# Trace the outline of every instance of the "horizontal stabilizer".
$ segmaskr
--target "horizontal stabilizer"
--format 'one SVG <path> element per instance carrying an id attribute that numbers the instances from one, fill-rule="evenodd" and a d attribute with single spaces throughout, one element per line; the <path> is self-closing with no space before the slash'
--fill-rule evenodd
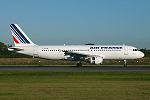
<path id="1" fill-rule="evenodd" d="M 7 49 L 10 51 L 23 51 L 25 49 L 13 47 L 11 47 Z"/>

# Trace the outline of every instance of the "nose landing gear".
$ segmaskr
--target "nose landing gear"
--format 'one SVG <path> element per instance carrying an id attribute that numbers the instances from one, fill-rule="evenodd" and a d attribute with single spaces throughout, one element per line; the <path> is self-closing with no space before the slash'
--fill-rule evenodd
<path id="1" fill-rule="evenodd" d="M 127 60 L 124 60 L 124 67 L 127 67 Z"/>

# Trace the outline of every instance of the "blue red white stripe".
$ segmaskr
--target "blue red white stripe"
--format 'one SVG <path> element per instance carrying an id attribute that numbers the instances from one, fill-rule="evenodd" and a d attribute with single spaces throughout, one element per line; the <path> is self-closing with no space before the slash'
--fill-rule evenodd
<path id="1" fill-rule="evenodd" d="M 17 28 L 15 24 L 11 24 L 11 26 L 10 24 L 11 30 L 13 34 L 11 35 L 13 35 L 13 39 L 17 45 L 18 44 L 21 43 L 26 44 L 30 44 L 30 43 L 23 34 L 24 33 L 20 33 L 22 32 Z"/>

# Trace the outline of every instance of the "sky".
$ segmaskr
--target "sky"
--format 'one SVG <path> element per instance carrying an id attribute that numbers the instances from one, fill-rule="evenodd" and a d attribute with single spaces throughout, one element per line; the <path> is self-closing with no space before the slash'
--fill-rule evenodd
<path id="1" fill-rule="evenodd" d="M 0 41 L 6 44 L 14 44 L 13 41 L 9 25 L 12 24 L 18 24 L 21 28 L 35 44 L 42 45 L 64 45 L 62 44 L 71 45 L 82 45 L 88 43 L 93 43 L 97 45 L 120 45 L 124 44 L 134 46 L 140 49 L 145 48 L 150 49 L 150 0 L 0 0 Z"/>

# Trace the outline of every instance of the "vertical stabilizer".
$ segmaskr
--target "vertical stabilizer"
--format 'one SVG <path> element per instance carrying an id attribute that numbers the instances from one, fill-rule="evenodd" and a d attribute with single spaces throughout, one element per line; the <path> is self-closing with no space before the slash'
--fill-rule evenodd
<path id="1" fill-rule="evenodd" d="M 15 46 L 26 46 L 35 45 L 28 37 L 21 29 L 17 24 L 10 24 L 10 26 L 13 38 Z"/>

